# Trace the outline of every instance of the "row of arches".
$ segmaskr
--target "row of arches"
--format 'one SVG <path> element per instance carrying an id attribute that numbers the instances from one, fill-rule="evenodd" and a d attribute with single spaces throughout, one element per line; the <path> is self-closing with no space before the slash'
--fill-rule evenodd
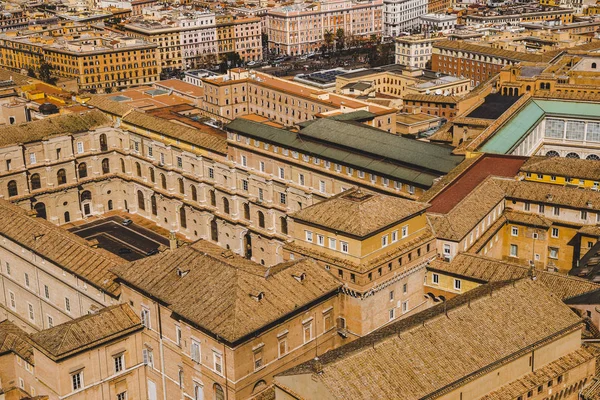
<path id="1" fill-rule="evenodd" d="M 565 158 L 578 159 L 582 158 L 581 157 L 578 153 L 572 152 L 570 152 L 565 155 Z M 556 151 L 552 150 L 547 152 L 546 151 L 546 156 L 551 157 L 560 157 L 560 154 Z M 590 154 L 585 157 L 586 160 L 600 160 L 600 156 L 599 156 L 595 154 Z"/>

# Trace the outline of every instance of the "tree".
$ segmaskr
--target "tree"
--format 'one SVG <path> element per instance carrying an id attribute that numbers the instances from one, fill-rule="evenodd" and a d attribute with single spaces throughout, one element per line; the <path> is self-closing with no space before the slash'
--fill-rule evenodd
<path id="1" fill-rule="evenodd" d="M 27 72 L 27 76 L 34 78 L 37 78 L 37 76 L 34 69 L 31 67 L 29 68 L 28 68 Z"/>
<path id="2" fill-rule="evenodd" d="M 40 79 L 44 82 L 51 84 L 55 84 L 57 80 L 57 78 L 52 76 L 52 66 L 48 63 L 45 61 L 43 61 L 40 66 L 39 73 L 39 79 Z"/>
<path id="3" fill-rule="evenodd" d="M 341 28 L 339 28 L 336 32 L 336 49 L 339 51 L 343 50 L 345 46 L 345 33 L 343 29 Z"/>
<path id="4" fill-rule="evenodd" d="M 220 65 L 219 69 L 221 73 L 225 73 L 228 69 L 233 68 L 239 67 L 243 65 L 243 61 L 240 56 L 238 52 L 229 52 L 222 56 Z"/>
<path id="5" fill-rule="evenodd" d="M 328 51 L 331 50 L 334 40 L 334 35 L 332 31 L 331 30 L 327 30 L 324 34 L 324 39 L 326 47 Z"/>

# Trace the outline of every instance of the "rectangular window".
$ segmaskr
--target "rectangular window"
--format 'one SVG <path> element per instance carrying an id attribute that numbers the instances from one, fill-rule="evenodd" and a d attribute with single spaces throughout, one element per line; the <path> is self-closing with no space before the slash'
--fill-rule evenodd
<path id="1" fill-rule="evenodd" d="M 84 152 L 84 146 L 83 142 L 77 142 L 77 153 L 80 154 Z M 136 144 L 137 144 L 137 142 L 133 142 Z M 136 147 L 136 152 L 137 150 L 137 145 Z"/>
<path id="2" fill-rule="evenodd" d="M 120 354 L 120 355 L 114 357 L 114 361 L 115 373 L 118 373 L 123 371 L 124 369 L 124 354 Z"/>
<path id="3" fill-rule="evenodd" d="M 210 179 L 214 179 L 214 169 L 212 168 L 208 168 L 208 174 Z"/>
<path id="4" fill-rule="evenodd" d="M 443 252 L 444 256 L 450 256 L 451 252 L 451 248 L 450 244 L 444 244 L 443 247 Z"/>
<path id="5" fill-rule="evenodd" d="M 281 166 L 278 170 L 279 174 L 279 178 L 281 179 L 285 179 L 285 172 L 284 168 L 281 168 Z"/>
<path id="6" fill-rule="evenodd" d="M 176 336 L 176 344 L 179 346 L 181 346 L 182 332 L 180 327 L 179 326 L 175 326 Z"/>
<path id="7" fill-rule="evenodd" d="M 408 191 L 410 194 L 414 194 L 415 192 L 415 187 L 413 185 L 409 185 L 408 187 Z"/>
<path id="8" fill-rule="evenodd" d="M 9 263 L 7 261 L 6 264 L 6 269 L 7 275 L 9 275 L 10 277 L 11 273 L 11 268 Z"/>
<path id="9" fill-rule="evenodd" d="M 556 216 L 559 216 L 560 214 L 560 207 L 556 206 L 555 206 L 553 210 L 553 214 Z"/>
<path id="10" fill-rule="evenodd" d="M 305 237 L 307 242 L 312 242 L 313 240 L 313 233 L 310 231 L 305 231 Z"/>
<path id="11" fill-rule="evenodd" d="M 394 299 L 394 292 L 392 289 L 389 293 L 389 301 L 393 301 Z"/>
<path id="12" fill-rule="evenodd" d="M 12 310 L 16 310 L 16 301 L 15 294 L 11 291 L 10 290 L 8 291 L 9 295 L 9 305 Z"/>
<path id="13" fill-rule="evenodd" d="M 304 186 L 305 184 L 305 176 L 303 174 L 299 174 L 298 177 L 299 185 Z"/>
<path id="14" fill-rule="evenodd" d="M 317 244 L 320 246 L 324 246 L 325 243 L 324 236 L 320 234 L 317 234 Z"/>
<path id="15" fill-rule="evenodd" d="M 148 308 L 142 307 L 141 314 L 141 321 L 142 325 L 143 325 L 149 329 L 151 328 L 150 311 Z"/>
<path id="16" fill-rule="evenodd" d="M 262 350 L 261 350 L 254 352 L 254 369 L 256 370 L 260 369 L 263 365 L 263 354 Z"/>
<path id="17" fill-rule="evenodd" d="M 134 148 L 135 152 L 139 152 L 139 142 L 134 141 Z M 81 147 L 82 149 L 83 151 L 83 143 Z"/>
<path id="18" fill-rule="evenodd" d="M 344 241 L 340 241 L 341 247 L 341 251 L 344 253 L 348 253 L 349 249 L 349 247 L 348 243 Z"/>
<path id="19" fill-rule="evenodd" d="M 543 214 L 545 211 L 545 206 L 544 204 L 540 204 L 539 203 L 538 208 L 539 213 Z"/>
<path id="20" fill-rule="evenodd" d="M 65 310 L 68 312 L 72 311 L 71 310 L 70 303 L 70 299 L 66 297 L 65 298 Z"/>
<path id="21" fill-rule="evenodd" d="M 153 354 L 152 350 L 148 349 L 143 349 L 143 363 L 151 368 L 153 368 Z"/>
<path id="22" fill-rule="evenodd" d="M 53 326 L 53 317 L 49 315 L 47 315 L 48 327 L 48 328 L 52 328 Z"/>
<path id="23" fill-rule="evenodd" d="M 28 316 L 30 321 L 35 321 L 35 317 L 33 305 L 30 303 L 28 303 Z"/>
<path id="24" fill-rule="evenodd" d="M 582 210 L 580 214 L 581 221 L 582 220 L 587 220 L 588 216 L 588 212 L 584 210 Z"/>
<path id="25" fill-rule="evenodd" d="M 149 157 L 153 157 L 153 148 L 150 146 L 148 146 L 148 155 Z"/>
<path id="26" fill-rule="evenodd" d="M 49 294 L 49 287 L 46 285 L 44 285 L 44 295 L 46 299 L 49 299 L 50 295 Z"/>
<path id="27" fill-rule="evenodd" d="M 160 163 L 161 164 L 165 164 L 165 157 L 164 153 L 160 152 L 162 153 L 159 153 Z"/>
<path id="28" fill-rule="evenodd" d="M 213 352 L 214 369 L 217 373 L 222 374 L 222 356 L 219 354 L 215 352 Z"/>
<path id="29" fill-rule="evenodd" d="M 409 230 L 409 226 L 407 225 L 406 225 L 402 227 L 402 238 L 406 238 L 408 235 Z"/>
<path id="30" fill-rule="evenodd" d="M 454 279 L 454 286 L 453 284 L 454 290 L 460 291 L 461 289 L 461 280 L 459 279 Z"/>
<path id="31" fill-rule="evenodd" d="M 280 338 L 278 342 L 278 356 L 281 357 L 287 353 L 287 337 L 282 337 L 284 338 Z"/>
<path id="32" fill-rule="evenodd" d="M 287 195 L 284 193 L 280 193 L 280 203 L 284 205 L 287 203 Z"/>
<path id="33" fill-rule="evenodd" d="M 73 391 L 80 390 L 83 386 L 83 371 L 81 371 L 71 375 L 72 385 Z"/>
<path id="34" fill-rule="evenodd" d="M 190 352 L 191 358 L 194 362 L 199 363 L 201 362 L 201 354 L 200 343 L 195 340 L 192 339 Z"/>
<path id="35" fill-rule="evenodd" d="M 29 288 L 30 286 L 30 282 L 28 273 L 24 273 L 24 278 L 25 286 Z"/>
<path id="36" fill-rule="evenodd" d="M 259 188 L 258 191 L 258 197 L 259 201 L 263 201 L 264 199 L 264 192 L 262 188 Z"/>
<path id="37" fill-rule="evenodd" d="M 242 180 L 242 188 L 244 191 L 248 191 L 249 189 L 249 182 L 246 180 Z"/>
<path id="38" fill-rule="evenodd" d="M 558 238 L 559 236 L 559 229 L 557 228 L 552 228 L 551 235 L 554 238 Z"/>
<path id="39" fill-rule="evenodd" d="M 324 312 L 323 320 L 324 330 L 327 331 L 333 327 L 333 319 L 332 312 L 330 311 L 325 313 Z"/>
<path id="40" fill-rule="evenodd" d="M 36 155 L 35 153 L 31 153 L 30 152 L 29 157 L 30 164 L 35 164 L 36 162 Z"/>
<path id="41" fill-rule="evenodd" d="M 265 172 L 265 163 L 263 161 L 259 161 L 259 168 L 260 172 Z"/>
<path id="42" fill-rule="evenodd" d="M 549 250 L 549 258 L 554 259 L 558 259 L 559 250 L 558 248 L 550 247 Z"/>
<path id="43" fill-rule="evenodd" d="M 402 313 L 404 313 L 408 312 L 409 308 L 408 310 L 408 301 L 406 301 L 402 303 Z"/>
<path id="44" fill-rule="evenodd" d="M 511 235 L 514 236 L 518 236 L 518 227 L 512 227 L 511 230 Z"/>
<path id="45" fill-rule="evenodd" d="M 513 257 L 518 257 L 518 246 L 513 244 L 511 244 L 510 247 L 510 256 Z"/>
<path id="46" fill-rule="evenodd" d="M 394 319 L 395 317 L 395 309 L 390 309 L 389 312 L 389 319 L 390 321 Z"/>
<path id="47" fill-rule="evenodd" d="M 524 210 L 526 211 L 530 211 L 530 203 L 526 202 L 524 204 Z"/>
<path id="48" fill-rule="evenodd" d="M 246 167 L 247 165 L 247 157 L 245 155 L 241 155 L 241 162 L 242 166 Z"/>
<path id="49" fill-rule="evenodd" d="M 326 185 L 325 181 L 319 181 L 319 190 L 321 193 L 325 193 L 326 191 Z"/>
<path id="50" fill-rule="evenodd" d="M 438 283 L 439 285 L 439 275 L 437 273 L 433 273 L 432 276 L 432 283 L 437 285 Z"/>
<path id="51" fill-rule="evenodd" d="M 336 244 L 336 239 L 332 238 L 329 238 L 329 247 L 330 249 L 334 249 L 334 251 L 337 247 Z"/>
<path id="52" fill-rule="evenodd" d="M 127 400 L 127 392 L 122 392 L 117 394 L 117 400 Z"/>
<path id="53" fill-rule="evenodd" d="M 387 247 L 389 243 L 389 236 L 387 235 L 383 235 L 381 239 L 382 241 L 382 247 Z"/>
<path id="54" fill-rule="evenodd" d="M 183 165 L 182 157 L 177 156 L 179 157 L 176 158 L 177 162 L 177 167 L 182 169 Z"/>
<path id="55" fill-rule="evenodd" d="M 307 343 L 312 340 L 313 336 L 312 327 L 312 321 L 308 323 L 305 323 L 303 326 L 303 337 L 304 343 Z"/>

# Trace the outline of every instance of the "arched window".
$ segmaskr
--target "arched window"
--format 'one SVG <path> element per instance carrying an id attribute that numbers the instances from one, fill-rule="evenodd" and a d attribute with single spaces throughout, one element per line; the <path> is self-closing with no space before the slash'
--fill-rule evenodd
<path id="1" fill-rule="evenodd" d="M 83 178 L 87 177 L 87 167 L 86 163 L 80 163 L 78 166 L 78 174 L 80 179 Z"/>
<path id="2" fill-rule="evenodd" d="M 138 204 L 138 208 L 141 210 L 145 210 L 145 202 L 143 192 L 140 190 L 137 191 Z"/>
<path id="3" fill-rule="evenodd" d="M 243 207 L 244 213 L 244 217 L 246 220 L 250 220 L 250 207 L 249 203 L 244 203 Z"/>
<path id="4" fill-rule="evenodd" d="M 600 157 L 597 155 L 595 154 L 591 154 L 586 157 L 587 160 L 600 160 Z"/>
<path id="5" fill-rule="evenodd" d="M 66 223 L 70 222 L 70 214 L 67 210 L 65 213 L 64 211 L 64 222 Z"/>
<path id="6" fill-rule="evenodd" d="M 222 388 L 219 384 L 215 383 L 214 386 L 214 400 L 224 400 L 224 392 Z"/>
<path id="7" fill-rule="evenodd" d="M 264 380 L 260 380 L 254 385 L 252 393 L 255 394 L 265 389 L 266 387 L 267 386 L 265 381 Z"/>
<path id="8" fill-rule="evenodd" d="M 215 242 L 218 242 L 218 228 L 216 218 L 213 218 L 210 225 L 211 229 L 211 240 Z"/>
<path id="9" fill-rule="evenodd" d="M 548 151 L 546 154 L 547 157 L 558 157 L 561 155 L 556 151 L 555 151 L 551 150 L 553 151 Z"/>
<path id="10" fill-rule="evenodd" d="M 595 62 L 591 64 L 591 68 L 594 69 L 598 68 L 597 67 L 597 62 L 596 64 Z"/>
<path id="11" fill-rule="evenodd" d="M 214 189 L 209 191 L 210 202 L 211 206 L 216 206 L 216 197 Z"/>
<path id="12" fill-rule="evenodd" d="M 7 185 L 8 191 L 8 196 L 10 197 L 17 196 L 18 194 L 17 184 L 16 181 L 12 180 L 10 181 L 9 181 Z"/>
<path id="13" fill-rule="evenodd" d="M 108 210 L 112 210 L 113 208 L 113 200 L 109 200 L 108 203 Z"/>
<path id="14" fill-rule="evenodd" d="M 41 202 L 35 204 L 34 209 L 36 213 L 36 217 L 46 219 L 46 217 L 47 217 L 45 204 Z"/>
<path id="15" fill-rule="evenodd" d="M 126 173 L 125 163 L 123 159 L 121 157 L 120 162 L 121 172 L 124 173 Z"/>
<path id="16" fill-rule="evenodd" d="M 223 203 L 223 207 L 224 213 L 228 214 L 230 213 L 230 209 L 229 202 L 227 198 L 223 197 L 222 199 Z"/>
<path id="17" fill-rule="evenodd" d="M 197 201 L 197 190 L 195 186 L 193 185 L 191 185 L 190 188 L 192 199 L 193 201 Z"/>
<path id="18" fill-rule="evenodd" d="M 154 184 L 155 180 L 155 173 L 153 168 L 149 168 L 150 179 Z"/>
<path id="19" fill-rule="evenodd" d="M 526 89 L 528 92 L 531 91 L 531 87 L 529 84 L 526 88 Z"/>
<path id="20" fill-rule="evenodd" d="M 258 216 L 258 221 L 259 227 L 264 228 L 265 228 L 265 220 L 264 213 L 260 211 L 257 212 Z"/>
<path id="21" fill-rule="evenodd" d="M 31 190 L 33 190 L 40 189 L 41 187 L 40 175 L 36 173 L 31 175 L 30 180 Z"/>
<path id="22" fill-rule="evenodd" d="M 286 217 L 282 216 L 281 218 L 280 216 L 280 221 L 281 233 L 284 234 L 288 234 L 288 226 Z"/>
<path id="23" fill-rule="evenodd" d="M 100 142 L 100 150 L 103 151 L 107 151 L 108 149 L 107 142 L 107 138 L 106 134 L 101 134 L 99 138 Z"/>
<path id="24" fill-rule="evenodd" d="M 110 165 L 109 160 L 108 158 L 106 158 L 101 161 L 102 169 L 103 174 L 106 174 L 110 172 Z"/>
<path id="25" fill-rule="evenodd" d="M 181 178 L 179 178 L 178 181 L 179 189 L 179 191 L 181 194 L 185 194 L 184 183 L 183 179 Z"/>
<path id="26" fill-rule="evenodd" d="M 167 182 L 166 177 L 163 173 L 160 174 L 161 182 L 162 189 L 167 189 Z"/>
<path id="27" fill-rule="evenodd" d="M 569 153 L 564 157 L 574 159 L 578 159 L 581 157 L 576 153 L 570 152 L 572 153 Z"/>
<path id="28" fill-rule="evenodd" d="M 156 216 L 157 214 L 157 205 L 156 196 L 153 194 L 151 197 L 151 208 L 152 214 Z"/>
<path id="29" fill-rule="evenodd" d="M 80 197 L 82 202 L 87 201 L 91 201 L 92 197 L 92 195 L 90 191 L 88 190 L 82 192 Z"/>
<path id="30" fill-rule="evenodd" d="M 186 213 L 185 208 L 182 206 L 179 211 L 180 220 L 180 224 L 182 228 L 187 228 L 187 224 Z"/>
<path id="31" fill-rule="evenodd" d="M 139 162 L 137 162 L 135 163 L 136 171 L 136 175 L 139 177 L 143 176 L 142 175 L 141 166 Z"/>
<path id="32" fill-rule="evenodd" d="M 58 185 L 61 185 L 66 184 L 67 179 L 66 178 L 66 173 L 65 169 L 59 169 L 57 173 L 57 179 Z"/>

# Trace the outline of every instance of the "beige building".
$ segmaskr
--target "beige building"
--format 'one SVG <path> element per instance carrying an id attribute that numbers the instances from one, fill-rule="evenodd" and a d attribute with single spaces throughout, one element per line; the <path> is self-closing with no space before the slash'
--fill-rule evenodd
<path id="1" fill-rule="evenodd" d="M 287 371 L 275 377 L 276 399 L 347 399 L 394 398 L 413 399 L 430 398 L 453 399 L 545 399 L 554 396 L 570 400 L 578 399 L 580 389 L 595 375 L 595 351 L 582 345 L 582 320 L 558 298 L 550 293 L 541 282 L 527 280 L 489 284 L 438 305 L 425 312 L 394 323 L 379 331 Z"/>
<path id="2" fill-rule="evenodd" d="M 261 266 L 207 241 L 199 241 L 192 244 L 126 265 L 116 271 L 122 285 L 122 301 L 132 304 L 144 323 L 143 349 L 147 362 L 147 398 L 244 399 L 262 390 L 272 382 L 272 377 L 290 366 L 312 358 L 338 346 L 345 341 L 337 332 L 337 323 L 343 311 L 340 307 L 338 290 L 341 285 L 333 276 L 311 260 L 305 259 L 288 262 L 270 267 Z"/>
<path id="3" fill-rule="evenodd" d="M 30 335 L 11 322 L 7 321 L 0 322 L 0 389 L 6 396 L 7 400 L 40 395 L 43 399 L 55 400 L 67 398 L 74 399 L 123 400 L 145 397 L 145 364 L 142 358 L 142 325 L 139 318 L 127 304 L 109 307 L 97 312 Z"/>
<path id="4" fill-rule="evenodd" d="M 325 45 L 325 34 L 329 32 L 335 36 L 340 28 L 346 37 L 369 38 L 373 35 L 380 36 L 383 32 L 383 0 L 371 0 L 362 2 L 350 0 L 336 0 L 325 3 L 308 4 L 300 3 L 274 8 L 266 12 L 265 29 L 268 36 L 268 51 L 278 54 L 297 55 L 320 51 L 321 46 Z"/>
<path id="5" fill-rule="evenodd" d="M 432 45 L 436 42 L 444 39 L 445 37 L 441 35 L 422 34 L 420 35 L 415 35 L 403 36 L 395 38 L 395 63 L 415 68 L 427 68 L 430 63 L 433 52 L 433 48 Z"/>

